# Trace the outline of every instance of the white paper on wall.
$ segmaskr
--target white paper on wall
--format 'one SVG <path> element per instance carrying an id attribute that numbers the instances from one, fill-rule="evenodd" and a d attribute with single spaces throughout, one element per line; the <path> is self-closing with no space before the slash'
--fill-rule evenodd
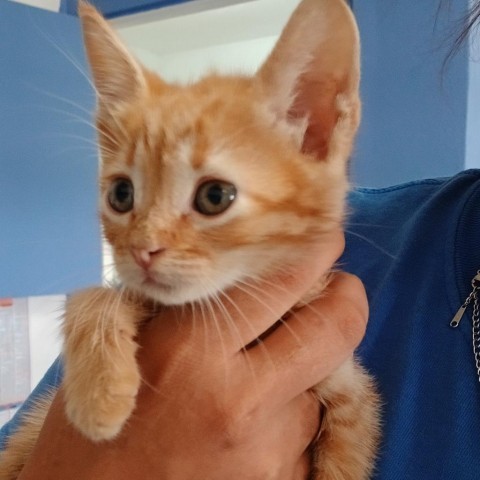
<path id="1" fill-rule="evenodd" d="M 0 425 L 9 420 L 18 407 L 35 387 L 61 351 L 61 344 L 59 332 L 60 320 L 64 311 L 65 295 L 5 299 L 0 299 Z"/>
<path id="2" fill-rule="evenodd" d="M 53 295 L 51 296 L 42 296 L 28 297 L 29 325 L 30 351 L 30 379 L 32 390 L 37 385 L 61 351 L 61 341 L 60 332 L 61 320 L 64 310 L 66 295 Z"/>
<path id="3" fill-rule="evenodd" d="M 2 417 L 9 416 L 28 395 L 31 387 L 30 376 L 30 352 L 28 306 L 28 302 L 26 298 L 0 300 L 0 410 Z"/>

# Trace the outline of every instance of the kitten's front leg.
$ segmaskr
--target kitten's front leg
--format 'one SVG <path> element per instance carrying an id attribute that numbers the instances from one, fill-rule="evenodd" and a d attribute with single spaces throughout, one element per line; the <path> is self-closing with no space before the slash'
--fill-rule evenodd
<path id="1" fill-rule="evenodd" d="M 67 302 L 64 326 L 65 343 L 64 348 L 65 373 L 63 383 L 68 417 L 79 430 L 89 438 L 96 441 L 113 438 L 118 434 L 133 410 L 141 379 L 135 355 L 138 347 L 135 340 L 138 324 L 143 316 L 143 309 L 134 300 L 132 296 L 106 288 L 93 288 L 74 294 Z"/>

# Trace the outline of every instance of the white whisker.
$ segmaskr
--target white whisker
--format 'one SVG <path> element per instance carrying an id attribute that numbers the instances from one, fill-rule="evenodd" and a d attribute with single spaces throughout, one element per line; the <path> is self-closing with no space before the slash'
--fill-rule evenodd
<path id="1" fill-rule="evenodd" d="M 362 240 L 376 249 L 393 260 L 397 260 L 397 257 L 389 252 L 385 249 L 373 241 L 362 235 L 352 231 L 345 229 L 345 232 Z"/>

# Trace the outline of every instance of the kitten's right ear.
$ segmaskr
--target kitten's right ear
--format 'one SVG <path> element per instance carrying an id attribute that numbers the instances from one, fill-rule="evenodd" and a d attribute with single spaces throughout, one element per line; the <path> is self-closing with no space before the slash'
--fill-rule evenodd
<path id="1" fill-rule="evenodd" d="M 360 45 L 358 31 L 354 17 L 345 0 L 302 0 L 286 25 L 273 51 L 257 73 L 257 80 L 265 93 L 269 109 L 278 123 L 286 125 L 290 133 L 304 152 L 314 155 L 320 161 L 340 160 L 337 164 L 344 164 L 349 155 L 360 117 L 359 81 L 360 77 Z"/>
<path id="2" fill-rule="evenodd" d="M 139 95 L 146 87 L 146 80 L 141 66 L 128 51 L 112 28 L 97 10 L 91 5 L 84 1 L 80 1 L 78 11 L 81 22 L 86 50 L 100 107 L 105 107 L 107 111 L 112 112 L 121 104 Z"/>

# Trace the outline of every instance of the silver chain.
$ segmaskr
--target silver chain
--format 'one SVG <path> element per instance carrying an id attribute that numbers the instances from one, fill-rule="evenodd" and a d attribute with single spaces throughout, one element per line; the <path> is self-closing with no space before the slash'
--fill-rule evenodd
<path id="1" fill-rule="evenodd" d="M 473 350 L 478 379 L 480 383 L 480 301 L 479 297 L 480 287 L 480 270 L 478 270 L 476 275 L 471 282 L 472 290 L 471 292 L 450 323 L 450 327 L 457 328 L 468 306 L 473 302 L 472 327 L 472 336 Z"/>
<path id="2" fill-rule="evenodd" d="M 473 325 L 472 329 L 473 349 L 478 379 L 480 383 L 480 327 L 479 298 L 478 293 L 480 289 L 480 281 L 476 282 L 475 279 L 472 281 L 473 291 L 473 312 L 472 321 Z M 480 271 L 476 273 L 480 274 Z"/>

